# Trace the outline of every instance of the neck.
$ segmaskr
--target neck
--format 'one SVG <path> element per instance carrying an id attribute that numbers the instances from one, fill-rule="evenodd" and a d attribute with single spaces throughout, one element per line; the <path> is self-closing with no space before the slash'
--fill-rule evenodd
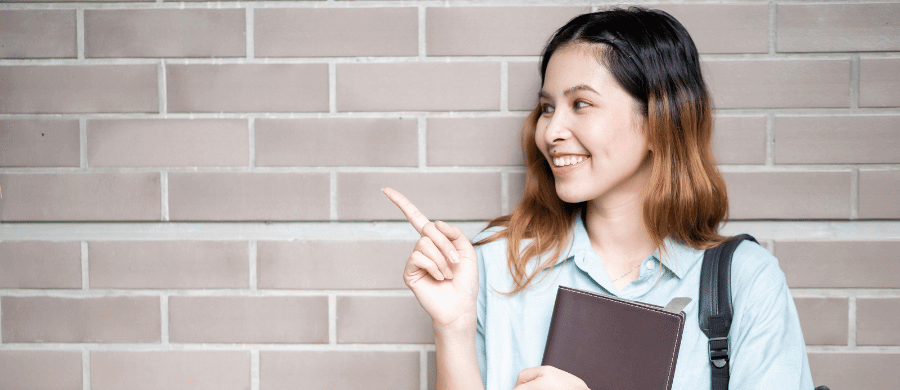
<path id="1" fill-rule="evenodd" d="M 592 246 L 601 257 L 607 266 L 622 266 L 633 265 L 641 261 L 656 250 L 655 242 L 646 229 L 644 224 L 641 199 L 637 193 L 633 195 L 614 200 L 603 200 L 597 199 L 588 202 L 585 209 L 585 227 L 590 239 Z"/>

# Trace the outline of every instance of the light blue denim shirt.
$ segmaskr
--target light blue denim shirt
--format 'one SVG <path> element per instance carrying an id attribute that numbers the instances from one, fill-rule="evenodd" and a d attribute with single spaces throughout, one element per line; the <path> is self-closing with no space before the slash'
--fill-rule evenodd
<path id="1" fill-rule="evenodd" d="M 710 364 L 708 358 L 708 339 L 699 328 L 698 307 L 699 285 L 703 252 L 667 239 L 663 258 L 656 252 L 642 261 L 639 278 L 619 292 L 613 285 L 590 241 L 580 216 L 575 219 L 568 248 L 552 267 L 536 276 L 531 287 L 512 295 L 502 293 L 511 291 L 513 284 L 507 263 L 506 240 L 499 240 L 476 247 L 479 263 L 479 286 L 476 346 L 481 375 L 487 390 L 508 390 L 514 387 L 518 373 L 525 368 L 540 366 L 558 286 L 562 285 L 662 306 L 674 297 L 689 297 L 693 301 L 685 308 L 686 320 L 673 381 L 672 390 L 702 390 L 710 388 Z M 732 265 L 732 301 L 734 313 L 729 338 L 731 372 L 730 389 L 813 389 L 804 341 L 794 303 L 776 259 L 768 251 L 754 243 L 744 241 L 735 252 Z M 493 228 L 478 235 L 476 241 L 488 236 L 502 228 Z M 529 272 L 536 267 L 537 261 L 531 260 Z"/>

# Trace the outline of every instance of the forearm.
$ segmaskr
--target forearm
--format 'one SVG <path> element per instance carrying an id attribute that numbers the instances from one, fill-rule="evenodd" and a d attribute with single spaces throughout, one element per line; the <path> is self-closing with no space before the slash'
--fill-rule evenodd
<path id="1" fill-rule="evenodd" d="M 435 336 L 437 373 L 437 390 L 456 390 L 460 389 L 471 390 L 484 389 L 475 349 L 475 325 L 473 320 L 470 325 L 466 324 L 456 329 L 434 327 Z"/>

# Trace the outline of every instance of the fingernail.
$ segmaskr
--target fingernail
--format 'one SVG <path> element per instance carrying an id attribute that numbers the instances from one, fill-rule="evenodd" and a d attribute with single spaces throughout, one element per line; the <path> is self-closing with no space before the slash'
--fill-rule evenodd
<path id="1" fill-rule="evenodd" d="M 448 266 L 444 271 L 444 275 L 446 276 L 446 279 L 453 279 L 453 275 L 452 272 Z"/>
<path id="2" fill-rule="evenodd" d="M 457 251 L 456 250 L 452 250 L 450 253 L 450 259 L 452 263 L 459 263 L 459 255 Z"/>

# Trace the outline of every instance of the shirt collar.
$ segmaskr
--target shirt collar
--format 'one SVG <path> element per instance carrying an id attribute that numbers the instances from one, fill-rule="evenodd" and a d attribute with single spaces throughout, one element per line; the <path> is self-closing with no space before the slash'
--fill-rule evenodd
<path id="1" fill-rule="evenodd" d="M 678 242 L 666 236 L 663 244 L 665 248 L 661 256 L 659 248 L 650 256 L 657 260 L 679 278 L 683 278 L 687 273 L 703 256 L 703 250 L 696 249 Z M 556 261 L 555 266 L 566 260 L 573 260 L 577 257 L 583 257 L 587 252 L 596 255 L 592 246 L 584 225 L 582 216 L 583 210 L 579 210 L 576 215 L 568 245 L 561 256 Z"/>

